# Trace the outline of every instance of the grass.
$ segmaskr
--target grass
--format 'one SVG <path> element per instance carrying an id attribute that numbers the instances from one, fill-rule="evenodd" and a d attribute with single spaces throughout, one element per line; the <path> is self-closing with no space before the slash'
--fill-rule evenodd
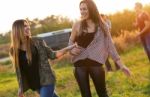
<path id="1" fill-rule="evenodd" d="M 129 67 L 132 72 L 132 76 L 129 78 L 127 77 L 120 71 L 106 73 L 106 81 L 108 93 L 110 97 L 150 97 L 150 65 L 146 56 L 143 49 L 140 47 L 135 47 L 135 48 L 131 50 L 127 50 L 129 51 L 122 54 L 121 53 L 121 58 L 125 64 Z M 73 74 L 73 67 L 66 59 L 65 62 L 58 62 L 54 65 L 53 66 L 56 73 L 57 79 L 56 91 L 57 91 L 60 96 L 61 97 L 81 97 L 80 92 Z M 17 97 L 17 89 L 18 87 L 16 79 L 16 75 L 8 70 L 4 72 L 1 72 L 0 75 L 0 97 Z M 29 91 L 25 94 L 26 96 L 27 97 L 37 97 L 39 96 L 35 93 L 31 91 Z M 92 80 L 90 84 L 93 97 L 98 97 L 96 94 L 95 88 L 94 87 L 92 82 Z"/>

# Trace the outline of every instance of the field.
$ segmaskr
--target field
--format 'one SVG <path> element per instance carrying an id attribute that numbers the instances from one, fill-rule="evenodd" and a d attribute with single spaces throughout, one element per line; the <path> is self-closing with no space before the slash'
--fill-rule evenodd
<path id="1" fill-rule="evenodd" d="M 144 49 L 140 47 L 136 47 L 126 52 L 121 54 L 121 57 L 124 63 L 129 67 L 132 72 L 132 76 L 130 77 L 125 76 L 121 71 L 111 72 L 107 72 L 106 75 L 106 81 L 108 93 L 110 97 L 150 97 L 150 68 L 148 60 L 143 50 Z M 70 64 L 68 60 L 62 60 L 58 62 L 54 62 L 57 63 L 53 65 L 53 67 L 56 73 L 57 79 L 56 91 L 60 96 L 61 97 L 81 97 L 80 94 L 80 92 L 74 77 L 73 72 L 73 68 L 72 64 Z M 17 97 L 17 92 L 18 84 L 17 86 L 16 76 L 12 69 L 12 65 L 8 65 L 11 63 L 9 62 L 4 63 L 6 64 L 0 65 L 1 70 L 0 75 L 0 97 Z M 27 96 L 25 97 L 40 97 L 36 93 L 29 90 L 25 95 Z M 90 86 L 91 84 L 91 89 L 93 97 L 97 97 L 95 89 L 92 82 L 91 80 Z"/>

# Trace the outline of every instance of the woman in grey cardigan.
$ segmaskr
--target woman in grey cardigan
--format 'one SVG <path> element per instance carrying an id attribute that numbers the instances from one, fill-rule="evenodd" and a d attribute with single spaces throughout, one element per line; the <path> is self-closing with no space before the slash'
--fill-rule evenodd
<path id="1" fill-rule="evenodd" d="M 10 55 L 13 63 L 15 67 L 19 85 L 19 89 L 18 94 L 19 97 L 23 97 L 23 93 L 29 89 L 35 90 L 39 92 L 37 93 L 40 93 L 40 97 L 59 97 L 54 93 L 55 83 L 55 76 L 48 61 L 48 59 L 51 59 L 52 60 L 57 58 L 61 56 L 67 52 L 68 51 L 72 49 L 75 45 L 72 45 L 58 51 L 53 51 L 47 46 L 46 45 L 44 41 L 38 38 L 31 37 L 30 27 L 28 21 L 24 20 L 17 20 L 13 23 L 11 35 L 11 40 Z"/>
<path id="2" fill-rule="evenodd" d="M 75 77 L 79 86 L 82 96 L 83 97 L 91 97 L 91 94 L 89 80 L 89 75 L 92 79 L 98 95 L 100 97 L 108 97 L 106 89 L 105 80 L 105 73 L 103 68 L 103 64 L 105 64 L 106 60 L 110 54 L 113 59 L 119 66 L 123 72 L 129 76 L 130 74 L 130 72 L 128 68 L 121 62 L 120 57 L 117 52 L 112 41 L 112 39 L 109 31 L 107 27 L 102 21 L 99 15 L 99 13 L 95 4 L 93 1 L 94 0 L 82 0 L 79 5 L 80 9 L 81 16 L 81 20 L 77 21 L 73 26 L 69 44 L 77 43 L 78 45 L 78 47 L 77 48 L 73 48 L 70 53 L 72 54 L 72 63 L 73 61 L 75 67 L 74 72 Z"/>

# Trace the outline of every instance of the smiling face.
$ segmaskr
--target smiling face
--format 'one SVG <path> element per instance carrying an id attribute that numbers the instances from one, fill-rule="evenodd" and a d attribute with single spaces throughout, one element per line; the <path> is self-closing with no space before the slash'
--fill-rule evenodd
<path id="1" fill-rule="evenodd" d="M 26 21 L 24 21 L 24 36 L 30 37 L 31 35 L 29 23 Z"/>
<path id="2" fill-rule="evenodd" d="M 84 19 L 88 19 L 89 17 L 89 13 L 86 3 L 81 3 L 80 6 L 80 10 L 81 18 Z"/>

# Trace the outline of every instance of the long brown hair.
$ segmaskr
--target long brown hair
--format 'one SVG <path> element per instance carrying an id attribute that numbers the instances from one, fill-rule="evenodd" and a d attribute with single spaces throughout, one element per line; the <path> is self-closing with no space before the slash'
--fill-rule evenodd
<path id="1" fill-rule="evenodd" d="M 18 60 L 19 56 L 19 51 L 17 50 L 21 49 L 21 45 L 24 43 L 26 48 L 27 58 L 29 63 L 32 59 L 31 50 L 30 44 L 31 46 L 31 37 L 25 37 L 24 32 L 24 22 L 28 23 L 29 22 L 23 19 L 19 19 L 21 20 L 17 20 L 13 23 L 12 27 L 11 38 L 10 55 L 11 59 L 13 63 L 16 67 L 19 65 L 19 58 Z"/>
<path id="2" fill-rule="evenodd" d="M 80 2 L 80 6 L 82 3 L 85 3 L 87 6 L 89 13 L 89 18 L 96 24 L 96 28 L 99 27 L 100 27 L 100 28 L 106 37 L 107 35 L 107 31 L 108 31 L 105 24 L 104 23 L 100 17 L 100 14 L 96 6 L 96 5 L 93 0 L 83 0 Z M 80 31 L 86 30 L 87 26 L 87 24 L 86 20 L 82 20 L 81 22 Z"/>

